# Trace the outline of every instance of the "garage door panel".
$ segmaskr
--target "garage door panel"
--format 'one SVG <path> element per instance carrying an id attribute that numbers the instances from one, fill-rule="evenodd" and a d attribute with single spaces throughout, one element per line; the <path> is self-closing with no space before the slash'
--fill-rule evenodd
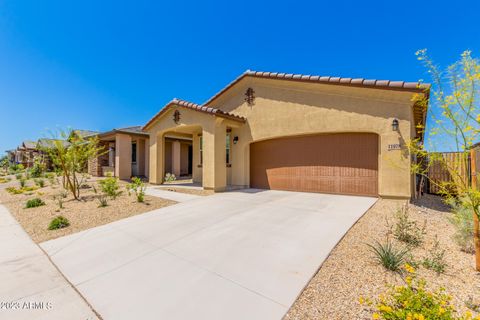
<path id="1" fill-rule="evenodd" d="M 335 193 L 345 194 L 372 195 L 376 196 L 378 192 L 378 140 L 377 135 L 364 133 L 347 133 L 341 134 L 318 135 L 275 139 L 253 143 L 250 152 L 250 171 L 251 187 L 295 191 Z"/>

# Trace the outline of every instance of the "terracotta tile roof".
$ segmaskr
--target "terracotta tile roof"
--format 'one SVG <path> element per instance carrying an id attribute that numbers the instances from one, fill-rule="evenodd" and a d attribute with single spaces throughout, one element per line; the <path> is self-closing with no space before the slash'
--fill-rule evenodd
<path id="1" fill-rule="evenodd" d="M 285 73 L 269 72 L 263 72 L 247 70 L 203 104 L 207 105 L 210 103 L 238 82 L 242 79 L 248 76 L 253 77 L 262 78 L 279 79 L 295 81 L 313 82 L 336 85 L 343 85 L 360 87 L 395 90 L 419 92 L 423 92 L 430 89 L 430 84 L 423 84 L 419 82 L 392 81 L 388 80 L 382 80 L 358 78 L 349 78 L 325 76 L 309 75 Z"/>
<path id="2" fill-rule="evenodd" d="M 152 117 L 142 129 L 145 130 L 159 117 L 172 107 L 177 106 L 183 107 L 189 109 L 196 111 L 207 113 L 224 118 L 242 122 L 244 122 L 247 120 L 243 117 L 239 116 L 220 110 L 220 109 L 198 104 L 187 101 L 175 98 L 168 103 L 153 117 Z"/>

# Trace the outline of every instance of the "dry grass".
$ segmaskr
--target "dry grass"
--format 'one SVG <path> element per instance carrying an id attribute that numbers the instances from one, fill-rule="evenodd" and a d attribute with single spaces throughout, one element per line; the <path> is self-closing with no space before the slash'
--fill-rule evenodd
<path id="1" fill-rule="evenodd" d="M 285 319 L 371 319 L 371 311 L 360 305 L 358 301 L 361 296 L 374 298 L 386 290 L 386 284 L 402 284 L 399 276 L 387 271 L 374 260 L 367 243 L 372 243 L 374 239 L 383 240 L 388 232 L 387 221 L 391 226 L 394 222 L 394 213 L 404 202 L 389 200 L 379 200 L 352 228 L 335 248 L 287 314 Z M 454 296 L 453 301 L 457 308 L 463 311 L 467 309 L 466 302 L 472 299 L 474 304 L 480 304 L 480 273 L 475 271 L 473 256 L 460 251 L 452 239 L 454 230 L 447 220 L 448 208 L 442 205 L 439 197 L 425 196 L 420 203 L 410 205 L 410 216 L 421 225 L 427 220 L 427 232 L 424 243 L 411 252 L 416 260 L 424 257 L 432 246 L 437 235 L 442 248 L 446 250 L 445 258 L 448 265 L 444 274 L 437 275 L 434 271 L 419 267 L 418 274 L 420 278 L 425 278 L 431 288 L 445 287 L 448 293 Z"/>
<path id="2" fill-rule="evenodd" d="M 64 200 L 63 209 L 59 209 L 58 205 L 54 199 L 54 195 L 58 195 L 63 189 L 60 185 L 49 186 L 47 181 L 47 186 L 37 190 L 28 194 L 12 195 L 5 190 L 0 190 L 0 202 L 7 207 L 30 236 L 37 243 L 66 235 L 128 217 L 177 203 L 176 202 L 151 196 L 145 196 L 145 203 L 137 203 L 134 195 L 128 196 L 124 187 L 126 182 L 120 182 L 122 193 L 118 198 L 114 200 L 108 199 L 108 206 L 100 208 L 98 200 L 93 188 L 83 189 L 81 193 L 82 199 L 81 201 L 74 200 L 72 196 L 68 195 Z M 70 226 L 64 229 L 52 230 L 47 229 L 51 220 L 58 215 L 66 217 L 70 222 Z M 25 204 L 28 199 L 37 198 L 36 197 L 40 198 L 47 204 L 36 208 L 25 209 Z M 97 190 L 100 190 L 96 181 L 93 179 L 86 184 L 97 186 Z M 33 185 L 33 182 L 29 180 L 28 185 Z"/>
<path id="3" fill-rule="evenodd" d="M 157 189 L 162 190 L 170 191 L 172 192 L 176 192 L 188 194 L 203 196 L 206 196 L 211 195 L 215 193 L 213 190 L 204 190 L 187 188 L 177 187 L 160 187 Z"/>

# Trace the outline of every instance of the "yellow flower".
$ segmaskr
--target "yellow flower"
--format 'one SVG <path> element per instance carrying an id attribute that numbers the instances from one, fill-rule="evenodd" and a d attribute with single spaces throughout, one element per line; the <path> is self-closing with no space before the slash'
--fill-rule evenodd
<path id="1" fill-rule="evenodd" d="M 408 275 L 405 279 L 406 282 L 409 286 L 411 284 L 412 280 L 413 279 L 409 276 Z"/>
<path id="2" fill-rule="evenodd" d="M 378 313 L 374 313 L 372 316 L 372 319 L 380 319 L 380 317 Z"/>
<path id="3" fill-rule="evenodd" d="M 391 312 L 392 310 L 393 309 L 389 306 L 384 305 L 380 305 L 378 309 L 379 311 L 386 312 Z"/>
<path id="4" fill-rule="evenodd" d="M 425 320 L 424 316 L 421 314 L 418 316 L 418 320 Z"/>
<path id="5" fill-rule="evenodd" d="M 404 267 L 405 269 L 408 273 L 413 273 L 411 274 L 415 273 L 415 268 L 410 265 L 411 264 L 406 263 Z"/>
<path id="6" fill-rule="evenodd" d="M 361 295 L 359 298 L 359 302 L 360 304 L 364 304 L 365 301 L 363 297 Z"/>
<path id="7" fill-rule="evenodd" d="M 406 318 L 406 320 L 412 320 L 412 318 L 411 313 L 409 313 Z"/>
<path id="8" fill-rule="evenodd" d="M 444 313 L 445 313 L 445 309 L 441 307 L 440 307 L 438 312 L 440 315 Z"/>

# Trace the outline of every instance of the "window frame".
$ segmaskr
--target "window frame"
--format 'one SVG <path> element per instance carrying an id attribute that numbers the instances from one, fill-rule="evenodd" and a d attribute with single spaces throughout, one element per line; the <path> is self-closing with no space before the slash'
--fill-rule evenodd
<path id="1" fill-rule="evenodd" d="M 137 162 L 137 145 L 136 141 L 134 142 L 132 142 L 132 147 L 131 158 L 131 162 L 132 164 L 136 164 Z"/>

